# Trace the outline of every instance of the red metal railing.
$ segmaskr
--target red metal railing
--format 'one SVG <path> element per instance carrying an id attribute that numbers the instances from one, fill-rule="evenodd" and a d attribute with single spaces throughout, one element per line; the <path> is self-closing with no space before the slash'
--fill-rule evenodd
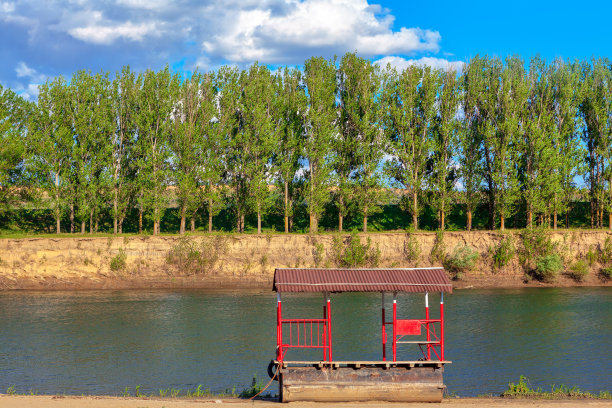
<path id="1" fill-rule="evenodd" d="M 328 339 L 328 328 L 327 319 L 279 319 L 279 323 L 277 331 L 277 361 L 283 361 L 285 355 L 289 348 L 303 348 L 312 349 L 319 348 L 323 349 L 324 356 L 324 362 L 329 360 L 331 348 Z"/>
<path id="2" fill-rule="evenodd" d="M 426 361 L 432 359 L 432 352 L 438 360 L 444 360 L 443 347 L 442 325 L 443 321 L 439 319 L 402 320 L 396 319 L 394 325 L 396 329 L 394 334 L 393 345 L 393 358 L 396 362 L 396 356 L 397 344 L 408 343 L 418 345 Z M 425 327 L 425 339 L 414 339 L 406 341 L 406 336 L 422 336 L 421 327 Z M 437 332 L 434 324 L 440 324 L 440 333 Z M 410 322 L 412 324 L 401 324 Z M 393 322 L 387 323 L 393 325 Z"/>

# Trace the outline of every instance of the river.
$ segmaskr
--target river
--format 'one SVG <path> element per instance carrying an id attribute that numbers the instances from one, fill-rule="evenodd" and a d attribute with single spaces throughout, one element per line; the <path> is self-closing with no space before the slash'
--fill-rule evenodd
<path id="1" fill-rule="evenodd" d="M 275 349 L 275 296 L 271 291 L 135 290 L 129 291 L 86 291 L 74 292 L 0 291 L 0 393 L 12 386 L 20 393 L 59 394 L 120 394 L 127 386 L 132 390 L 139 385 L 142 392 L 157 393 L 160 388 L 194 389 L 199 383 L 217 393 L 233 387 L 238 391 L 250 384 L 254 374 L 262 382 L 267 382 L 266 368 Z M 445 297 L 446 359 L 454 362 L 445 368 L 445 380 L 449 393 L 466 396 L 500 392 L 521 375 L 528 376 L 532 385 L 547 389 L 552 384 L 565 384 L 589 391 L 612 390 L 612 287 L 597 288 L 550 288 L 459 290 Z M 380 360 L 380 294 L 332 294 L 334 360 Z M 286 295 L 284 299 L 284 317 L 319 317 L 322 303 L 321 295 Z M 398 318 L 423 318 L 423 295 L 405 295 L 398 298 Z M 418 350 L 400 349 L 398 358 L 411 359 L 418 357 Z M 313 358 L 321 359 L 319 351 Z"/>

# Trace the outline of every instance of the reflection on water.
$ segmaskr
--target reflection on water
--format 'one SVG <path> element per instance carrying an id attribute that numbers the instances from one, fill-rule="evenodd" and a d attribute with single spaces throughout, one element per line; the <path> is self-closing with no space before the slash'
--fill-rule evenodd
<path id="1" fill-rule="evenodd" d="M 250 384 L 253 375 L 267 382 L 266 368 L 275 348 L 275 295 L 270 292 L 178 290 L 170 291 L 0 292 L 0 393 L 14 384 L 18 392 L 85 394 L 118 394 L 127 386 L 154 393 L 160 388 L 195 388 L 199 383 L 218 393 L 234 386 L 239 390 Z M 450 391 L 465 396 L 499 392 L 521 375 L 529 377 L 532 385 L 546 388 L 551 384 L 567 384 L 591 391 L 612 390 L 612 314 L 612 288 L 481 290 L 460 290 L 445 298 L 446 334 L 446 358 L 454 362 L 445 370 L 445 381 Z M 337 294 L 332 296 L 334 359 L 380 359 L 380 294 Z M 321 295 L 292 295 L 284 297 L 284 315 L 288 317 L 315 317 L 322 313 Z M 399 318 L 423 317 L 422 295 L 399 296 Z M 414 350 L 403 349 L 397 352 L 407 358 L 419 357 Z M 308 356 L 319 360 L 321 352 Z"/>

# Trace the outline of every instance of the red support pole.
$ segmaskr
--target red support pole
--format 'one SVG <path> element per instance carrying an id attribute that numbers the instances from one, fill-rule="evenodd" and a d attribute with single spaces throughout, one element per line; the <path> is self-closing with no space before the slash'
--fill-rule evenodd
<path id="1" fill-rule="evenodd" d="M 428 294 L 426 291 L 425 296 L 425 309 L 426 327 L 427 335 L 426 339 L 428 343 L 427 346 L 427 360 L 431 360 L 431 344 L 429 343 L 430 339 L 430 330 L 429 315 Z"/>
<path id="2" fill-rule="evenodd" d="M 440 358 L 443 362 L 444 360 L 444 313 L 443 311 L 444 309 L 443 292 L 441 292 L 440 305 L 440 341 L 441 353 Z"/>
<path id="3" fill-rule="evenodd" d="M 324 321 L 323 336 L 324 349 L 323 347 L 324 353 L 324 361 L 328 361 L 328 341 L 327 337 L 328 335 L 327 312 L 327 308 L 325 300 L 325 293 L 324 295 L 323 317 Z"/>
<path id="4" fill-rule="evenodd" d="M 393 357 L 393 362 L 397 361 L 396 358 L 396 347 L 397 342 L 396 335 L 396 330 L 397 312 L 396 293 L 394 293 L 393 296 L 393 341 L 392 345 Z"/>
<path id="5" fill-rule="evenodd" d="M 327 297 L 327 314 L 328 326 L 328 330 L 329 360 L 331 363 L 332 359 L 332 340 L 331 319 L 331 307 L 330 296 L 328 292 Z"/>
<path id="6" fill-rule="evenodd" d="M 385 320 L 385 305 L 384 292 L 382 292 L 382 360 L 386 362 L 386 339 Z"/>
<path id="7" fill-rule="evenodd" d="M 283 358 L 282 341 L 282 313 L 281 300 L 280 293 L 277 293 L 277 360 L 281 363 Z"/>

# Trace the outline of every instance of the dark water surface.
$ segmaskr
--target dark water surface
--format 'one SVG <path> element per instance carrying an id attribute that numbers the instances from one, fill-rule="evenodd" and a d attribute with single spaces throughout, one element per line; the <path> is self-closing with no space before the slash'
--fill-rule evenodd
<path id="1" fill-rule="evenodd" d="M 134 291 L 37 292 L 33 291 L 0 292 L 0 393 L 13 384 L 18 392 L 82 394 L 119 394 L 127 386 L 141 385 L 141 390 L 150 393 L 162 388 L 195 388 L 199 383 L 217 393 L 236 386 L 237 392 L 249 384 L 254 374 L 267 383 L 266 367 L 275 349 L 275 295 L 270 292 L 183 290 L 163 291 Z M 463 396 L 500 392 L 521 375 L 529 377 L 532 385 L 547 388 L 552 384 L 566 384 L 590 391 L 612 390 L 612 287 L 600 288 L 458 290 L 445 297 L 446 333 L 446 359 L 454 361 L 446 369 L 444 378 L 450 392 Z M 334 360 L 380 360 L 380 294 L 337 294 L 332 296 Z M 284 296 L 284 317 L 320 317 L 322 301 L 320 294 Z M 423 318 L 422 295 L 399 296 L 398 318 Z M 416 359 L 419 351 L 406 348 L 398 352 L 399 359 Z M 437 309 L 438 296 L 431 296 L 433 305 Z M 322 359 L 319 351 L 313 358 Z"/>

